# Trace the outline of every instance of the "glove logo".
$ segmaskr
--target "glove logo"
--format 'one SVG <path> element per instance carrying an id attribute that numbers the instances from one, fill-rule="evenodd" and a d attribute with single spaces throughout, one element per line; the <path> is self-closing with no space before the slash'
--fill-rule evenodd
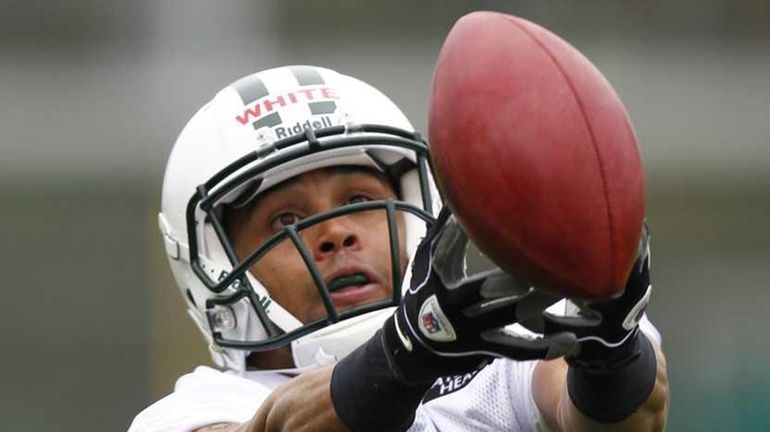
<path id="1" fill-rule="evenodd" d="M 437 333 L 441 330 L 441 326 L 434 314 L 430 312 L 423 316 L 422 317 L 423 323 L 423 327 L 431 334 Z"/>
<path id="2" fill-rule="evenodd" d="M 419 327 L 424 336 L 431 340 L 439 342 L 450 342 L 457 339 L 456 334 L 451 324 L 444 314 L 440 306 L 435 294 L 429 297 L 423 304 L 420 309 L 419 316 Z"/>

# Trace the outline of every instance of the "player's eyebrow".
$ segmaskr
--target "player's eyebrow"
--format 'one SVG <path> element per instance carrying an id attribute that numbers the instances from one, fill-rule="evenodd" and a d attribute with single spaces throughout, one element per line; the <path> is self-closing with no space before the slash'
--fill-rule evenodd
<path id="1" fill-rule="evenodd" d="M 270 187 L 256 195 L 248 189 L 237 199 L 231 204 L 224 206 L 229 209 L 251 208 L 267 195 L 292 188 L 302 178 L 303 174 L 300 174 Z M 358 173 L 371 175 L 385 182 L 396 193 L 397 189 L 385 174 L 373 168 L 369 167 L 353 165 L 343 165 L 341 166 L 333 166 L 318 169 L 329 175 L 340 174 L 354 174 Z M 247 197 L 251 198 L 245 199 Z"/>
<path id="2" fill-rule="evenodd" d="M 331 175 L 336 174 L 351 174 L 360 173 L 373 175 L 387 182 L 387 180 L 384 174 L 372 168 L 362 166 L 350 165 L 345 165 L 341 166 L 335 166 L 323 168 L 319 170 Z M 299 181 L 302 175 L 298 175 L 271 187 L 263 191 L 256 197 L 253 199 L 258 200 L 260 196 L 264 196 L 266 194 L 290 188 Z"/>

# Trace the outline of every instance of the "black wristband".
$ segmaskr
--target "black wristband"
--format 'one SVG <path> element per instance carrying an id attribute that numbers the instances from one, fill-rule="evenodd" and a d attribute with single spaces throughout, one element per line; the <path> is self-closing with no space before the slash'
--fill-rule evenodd
<path id="1" fill-rule="evenodd" d="M 655 384 L 657 373 L 657 362 L 655 352 L 650 341 L 639 331 L 633 342 L 635 352 L 632 358 L 613 367 L 599 368 L 577 366 L 572 362 L 568 370 L 567 381 L 568 393 L 574 405 L 586 416 L 601 423 L 615 423 L 623 420 L 631 415 L 647 400 Z"/>
<path id="2" fill-rule="evenodd" d="M 413 422 L 416 410 L 424 394 L 433 382 L 413 386 L 406 385 L 394 373 L 389 366 L 382 338 L 382 330 L 378 330 L 366 343 L 341 360 L 334 368 L 331 381 L 331 398 L 336 412 L 341 421 L 353 432 L 360 431 L 406 431 Z"/>

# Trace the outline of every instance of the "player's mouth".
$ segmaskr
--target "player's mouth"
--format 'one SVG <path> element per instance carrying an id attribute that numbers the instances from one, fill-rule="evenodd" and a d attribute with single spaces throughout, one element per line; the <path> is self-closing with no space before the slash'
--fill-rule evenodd
<path id="1" fill-rule="evenodd" d="M 369 278 L 365 274 L 361 273 L 357 273 L 349 275 L 345 275 L 335 278 L 328 286 L 330 293 L 347 287 L 354 286 L 359 286 L 367 284 L 369 282 Z"/>
<path id="2" fill-rule="evenodd" d="M 362 269 L 356 269 L 350 268 L 335 272 L 329 277 L 327 277 L 327 286 L 331 295 L 331 299 L 337 308 L 348 308 L 353 306 L 367 303 L 379 299 L 383 298 L 384 294 L 383 286 L 380 282 L 372 273 Z"/>

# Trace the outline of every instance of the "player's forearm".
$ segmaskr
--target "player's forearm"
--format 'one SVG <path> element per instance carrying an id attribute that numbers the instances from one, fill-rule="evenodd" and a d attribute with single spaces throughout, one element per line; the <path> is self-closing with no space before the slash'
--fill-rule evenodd
<path id="1" fill-rule="evenodd" d="M 258 410 L 254 418 L 241 429 L 235 429 L 236 432 L 312 432 L 317 431 L 340 432 L 349 432 L 339 419 L 332 404 L 329 385 L 331 380 L 332 366 L 327 366 L 300 375 L 290 380 L 274 391 Z"/>
<path id="2" fill-rule="evenodd" d="M 601 423 L 593 420 L 586 416 L 574 405 L 568 393 L 566 383 L 563 387 L 558 413 L 558 428 L 562 431 L 581 432 L 585 431 L 600 432 L 613 432 L 617 431 L 642 432 L 663 431 L 666 425 L 669 401 L 669 393 L 665 358 L 661 350 L 653 344 L 656 353 L 657 365 L 657 376 L 652 390 L 649 396 L 634 413 L 622 421 L 615 423 Z M 566 376 L 566 362 L 563 368 Z"/>
<path id="3" fill-rule="evenodd" d="M 656 377 L 648 396 L 631 414 L 621 420 L 610 423 L 592 420 L 575 406 L 569 394 L 567 379 L 569 367 L 564 359 L 538 362 L 534 372 L 532 388 L 535 402 L 547 425 L 555 432 L 567 431 L 571 432 L 592 431 L 659 431 L 665 429 L 669 399 L 665 357 L 659 348 L 654 343 L 656 361 Z M 595 396 L 607 402 L 624 403 L 623 399 L 598 392 Z"/>
<path id="4" fill-rule="evenodd" d="M 313 432 L 317 431 L 334 432 L 349 432 L 339 419 L 332 405 L 329 389 L 329 385 L 332 368 L 329 366 L 302 374 L 290 380 L 275 390 L 261 405 L 252 419 L 244 424 L 224 423 L 208 426 L 198 429 L 193 432 Z"/>

